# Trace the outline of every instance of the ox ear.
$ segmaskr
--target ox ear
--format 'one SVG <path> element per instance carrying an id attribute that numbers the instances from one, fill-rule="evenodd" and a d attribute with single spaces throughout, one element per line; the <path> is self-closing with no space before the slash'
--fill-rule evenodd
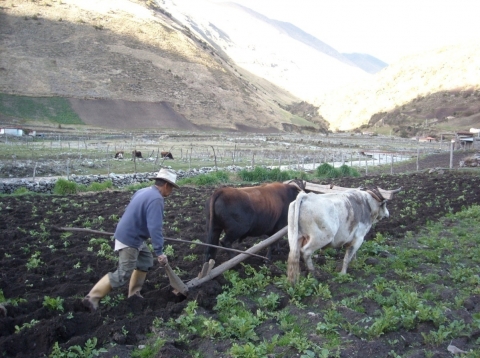
<path id="1" fill-rule="evenodd" d="M 389 200 L 385 199 L 381 202 L 381 206 L 386 206 L 387 201 Z"/>

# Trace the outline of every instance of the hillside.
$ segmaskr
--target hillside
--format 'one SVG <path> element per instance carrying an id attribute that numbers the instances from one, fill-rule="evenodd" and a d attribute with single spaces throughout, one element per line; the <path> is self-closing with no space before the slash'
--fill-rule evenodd
<path id="1" fill-rule="evenodd" d="M 59 124 L 68 123 L 61 120 L 73 111 L 78 117 L 77 123 L 119 130 L 177 129 L 184 130 L 226 130 L 258 132 L 321 132 L 353 129 L 363 127 L 381 128 L 403 136 L 431 131 L 435 125 L 438 131 L 456 127 L 457 123 L 442 123 L 446 117 L 455 117 L 461 125 L 478 127 L 480 70 L 480 43 L 470 43 L 448 47 L 407 57 L 389 66 L 366 54 L 341 54 L 333 48 L 291 24 L 268 18 L 238 4 L 223 2 L 171 0 L 84 0 L 20 0 L 10 3 L 3 1 L 0 10 L 0 107 L 0 125 L 18 125 L 51 118 L 52 103 L 43 103 L 42 110 L 32 107 L 47 98 L 68 100 L 68 113 L 54 112 Z"/>
<path id="2" fill-rule="evenodd" d="M 407 57 L 372 76 L 370 80 L 360 82 L 332 91 L 317 98 L 314 103 L 320 107 L 319 112 L 330 124 L 332 129 L 346 130 L 368 124 L 374 124 L 385 116 L 385 122 L 408 125 L 423 123 L 427 119 L 434 119 L 443 120 L 447 116 L 458 116 L 467 117 L 480 113 L 478 102 L 480 98 L 479 92 L 474 90 L 480 88 L 480 43 L 465 43 L 454 46 L 446 47 Z"/>
<path id="3" fill-rule="evenodd" d="M 277 103 L 289 104 L 300 99 L 274 85 L 239 68 L 225 56 L 220 55 L 203 41 L 199 40 L 152 2 L 118 0 L 88 1 L 68 0 L 24 1 L 20 0 L 13 3 L 4 3 L 0 13 L 0 27 L 2 55 L 0 59 L 0 93 L 37 97 L 63 97 L 69 99 L 84 123 L 121 129 L 150 128 L 208 129 L 213 128 L 232 130 L 279 131 L 290 125 L 293 115 L 280 107 Z M 15 119 L 4 115 L 2 122 Z"/>
<path id="4" fill-rule="evenodd" d="M 274 20 L 233 2 L 216 2 L 205 0 L 162 0 L 161 5 L 183 24 L 217 49 L 223 52 L 244 69 L 273 83 L 306 101 L 311 102 L 318 96 L 326 91 L 344 86 L 355 80 L 367 80 L 371 75 L 332 47 L 290 23 Z"/>

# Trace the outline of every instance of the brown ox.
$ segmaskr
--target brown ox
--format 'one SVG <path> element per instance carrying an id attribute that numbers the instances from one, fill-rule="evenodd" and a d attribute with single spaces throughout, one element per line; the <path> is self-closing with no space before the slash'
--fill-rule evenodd
<path id="1" fill-rule="evenodd" d="M 162 158 L 171 159 L 173 160 L 174 159 L 172 154 L 173 153 L 169 152 L 163 151 L 165 152 L 161 152 L 161 156 Z"/>
<path id="2" fill-rule="evenodd" d="M 217 189 L 206 202 L 207 235 L 206 243 L 215 245 L 219 245 L 219 238 L 222 232 L 226 234 L 220 243 L 225 247 L 231 248 L 233 242 L 249 237 L 256 237 L 264 235 L 273 235 L 287 225 L 289 204 L 297 197 L 299 190 L 296 186 L 279 183 L 272 183 L 260 186 L 241 188 L 234 188 L 226 187 Z M 206 247 L 204 258 L 205 262 L 215 258 L 216 248 Z M 269 248 L 267 257 L 271 257 L 271 248 Z"/>
<path id="3" fill-rule="evenodd" d="M 142 155 L 141 151 L 137 151 L 136 150 L 132 151 L 132 157 L 137 158 L 143 158 Z"/>
<path id="4" fill-rule="evenodd" d="M 117 153 L 116 151 L 115 158 L 118 159 L 123 159 L 124 157 L 124 152 L 122 151 L 118 151 Z"/>

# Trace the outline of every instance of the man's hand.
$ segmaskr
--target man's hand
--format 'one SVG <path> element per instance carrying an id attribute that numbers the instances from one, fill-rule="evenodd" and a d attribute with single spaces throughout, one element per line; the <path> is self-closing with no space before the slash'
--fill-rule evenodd
<path id="1" fill-rule="evenodd" d="M 157 257 L 158 263 L 159 261 L 160 266 L 162 266 L 162 267 L 167 265 L 168 263 L 168 259 L 166 255 L 162 254 Z"/>

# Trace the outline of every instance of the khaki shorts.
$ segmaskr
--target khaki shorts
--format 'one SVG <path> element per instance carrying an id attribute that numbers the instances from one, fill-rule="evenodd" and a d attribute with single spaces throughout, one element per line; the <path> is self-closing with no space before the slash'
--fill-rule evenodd
<path id="1" fill-rule="evenodd" d="M 135 269 L 147 272 L 153 265 L 153 255 L 146 245 L 143 245 L 140 250 L 135 248 L 127 247 L 119 250 L 119 261 L 117 271 L 108 274 L 111 286 L 114 288 L 122 286 L 129 281 L 132 274 Z"/>

